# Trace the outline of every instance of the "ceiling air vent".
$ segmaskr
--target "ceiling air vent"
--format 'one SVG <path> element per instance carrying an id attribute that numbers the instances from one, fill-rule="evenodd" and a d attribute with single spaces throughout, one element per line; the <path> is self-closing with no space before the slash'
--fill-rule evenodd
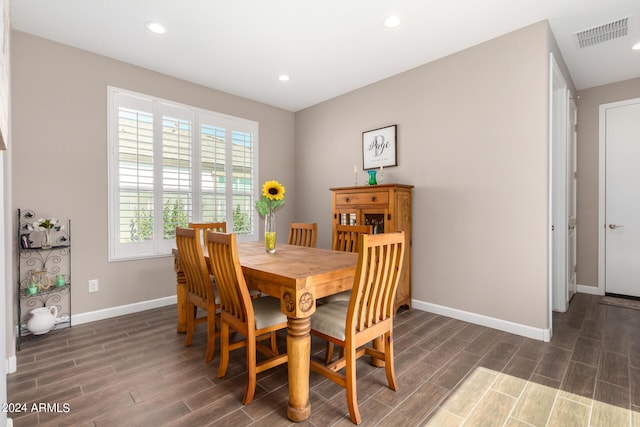
<path id="1" fill-rule="evenodd" d="M 575 34 L 577 44 L 579 48 L 583 48 L 606 42 L 618 38 L 627 36 L 628 32 L 630 17 L 627 17 L 622 19 L 618 20 L 596 27 L 581 31 Z"/>

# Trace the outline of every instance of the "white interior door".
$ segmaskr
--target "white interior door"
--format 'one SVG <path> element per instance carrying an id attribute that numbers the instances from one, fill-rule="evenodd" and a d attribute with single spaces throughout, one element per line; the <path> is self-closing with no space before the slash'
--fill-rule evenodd
<path id="1" fill-rule="evenodd" d="M 568 227 L 567 248 L 568 252 L 567 279 L 568 297 L 570 300 L 576 292 L 577 254 L 576 231 L 577 221 L 576 217 L 577 207 L 576 201 L 577 187 L 577 107 L 575 102 L 572 98 L 569 102 L 567 160 L 568 158 L 568 172 L 567 176 L 568 182 Z"/>
<path id="2" fill-rule="evenodd" d="M 550 290 L 551 308 L 555 311 L 564 312 L 568 309 L 569 297 L 567 282 L 568 274 L 567 270 L 568 262 L 568 185 L 568 108 L 567 102 L 569 98 L 566 82 L 552 54 L 550 54 L 551 60 L 550 78 L 551 83 L 550 102 L 550 168 L 551 176 L 550 201 L 551 213 L 550 220 L 551 224 L 550 237 L 550 263 L 551 267 Z M 549 324 L 552 325 L 551 310 L 549 310 Z"/>
<path id="3" fill-rule="evenodd" d="M 640 297 L 640 126 L 640 98 L 628 103 L 615 103 L 605 110 L 605 198 L 605 288 L 607 293 L 619 294 Z"/>

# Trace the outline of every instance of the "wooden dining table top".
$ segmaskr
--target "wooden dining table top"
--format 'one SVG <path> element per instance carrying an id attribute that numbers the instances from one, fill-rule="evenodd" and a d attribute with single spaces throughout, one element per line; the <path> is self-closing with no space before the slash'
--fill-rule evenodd
<path id="1" fill-rule="evenodd" d="M 273 296 L 274 286 L 299 290 L 313 288 L 315 292 L 314 296 L 318 298 L 337 293 L 351 288 L 357 262 L 358 254 L 345 252 L 283 244 L 278 244 L 274 254 L 270 254 L 265 251 L 263 242 L 242 242 L 237 244 L 241 266 L 249 287 L 260 290 Z"/>

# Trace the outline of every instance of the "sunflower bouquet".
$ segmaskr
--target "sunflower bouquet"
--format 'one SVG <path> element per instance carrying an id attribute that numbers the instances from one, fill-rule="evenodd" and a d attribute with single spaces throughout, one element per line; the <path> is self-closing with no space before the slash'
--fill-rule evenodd
<path id="1" fill-rule="evenodd" d="M 285 196 L 285 187 L 276 180 L 271 180 L 264 183 L 262 187 L 262 194 L 260 200 L 256 201 L 256 207 L 260 214 L 264 216 L 274 212 L 276 208 L 277 208 L 285 203 L 284 194 Z"/>
<path id="2" fill-rule="evenodd" d="M 265 241 L 266 251 L 269 253 L 275 253 L 276 249 L 276 238 L 274 210 L 285 203 L 284 197 L 285 191 L 284 186 L 277 181 L 272 180 L 264 183 L 260 200 L 256 201 L 256 207 L 261 215 L 265 216 Z"/>

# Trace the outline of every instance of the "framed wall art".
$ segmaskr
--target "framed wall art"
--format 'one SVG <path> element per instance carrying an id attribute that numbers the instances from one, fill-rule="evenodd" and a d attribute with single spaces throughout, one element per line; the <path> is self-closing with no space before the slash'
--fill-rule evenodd
<path id="1" fill-rule="evenodd" d="M 392 166 L 397 166 L 396 148 L 397 140 L 397 124 L 364 132 L 363 133 L 362 141 L 363 157 L 363 170 Z"/>

